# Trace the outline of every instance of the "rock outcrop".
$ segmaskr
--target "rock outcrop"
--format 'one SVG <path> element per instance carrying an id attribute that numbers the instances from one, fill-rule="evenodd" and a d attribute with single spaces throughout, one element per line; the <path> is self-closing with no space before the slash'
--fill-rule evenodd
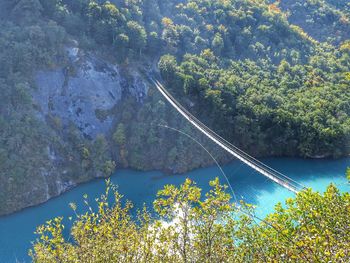
<path id="1" fill-rule="evenodd" d="M 68 61 L 65 65 L 54 69 L 39 71 L 34 77 L 35 83 L 32 93 L 32 99 L 36 116 L 51 134 L 55 142 L 50 142 L 44 155 L 43 165 L 36 170 L 22 187 L 21 192 L 5 204 L 6 209 L 1 209 L 0 214 L 7 214 L 24 208 L 42 203 L 55 196 L 59 195 L 80 183 L 101 176 L 101 171 L 93 170 L 91 161 L 86 161 L 81 155 L 79 146 L 74 148 L 72 144 L 77 143 L 67 136 L 69 129 L 74 128 L 79 139 L 79 142 L 90 143 L 93 149 L 93 143 L 99 134 L 106 137 L 112 133 L 112 129 L 118 124 L 118 118 L 110 112 L 126 97 L 133 96 L 138 103 L 142 104 L 147 95 L 148 89 L 147 83 L 135 69 L 127 67 L 121 67 L 105 61 L 94 55 L 85 53 L 75 46 L 66 49 Z M 59 123 L 59 130 L 54 127 L 52 119 Z"/>

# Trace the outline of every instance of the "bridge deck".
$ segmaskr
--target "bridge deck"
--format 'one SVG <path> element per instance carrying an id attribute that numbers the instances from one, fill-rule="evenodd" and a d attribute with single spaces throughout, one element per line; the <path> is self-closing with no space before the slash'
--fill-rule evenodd
<path id="1" fill-rule="evenodd" d="M 292 192 L 298 193 L 299 189 L 305 188 L 302 185 L 262 163 L 228 142 L 224 139 L 211 130 L 197 119 L 176 101 L 168 91 L 162 86 L 160 82 L 152 79 L 152 80 L 159 91 L 174 108 L 188 121 L 195 127 L 222 148 L 235 157 L 255 170 L 264 176 Z"/>

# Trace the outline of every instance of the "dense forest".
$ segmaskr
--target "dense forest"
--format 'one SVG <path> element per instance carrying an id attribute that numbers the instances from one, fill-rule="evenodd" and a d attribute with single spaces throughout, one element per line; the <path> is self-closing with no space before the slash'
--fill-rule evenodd
<path id="1" fill-rule="evenodd" d="M 296 1 L 284 0 L 278 2 L 278 7 L 289 15 L 288 19 L 292 23 L 301 27 L 313 37 L 321 41 L 327 41 L 337 45 L 350 38 L 349 20 L 350 8 L 349 2 L 345 0 L 333 1 L 335 0 L 317 1 L 308 1 L 298 0 Z"/>
<path id="2" fill-rule="evenodd" d="M 71 185 L 99 176 L 109 176 L 119 166 L 141 169 L 167 169 L 173 172 L 180 172 L 209 164 L 210 160 L 184 138 L 168 131 L 160 130 L 157 124 L 166 122 L 170 125 L 179 127 L 198 137 L 162 99 L 155 90 L 149 89 L 148 95 L 142 103 L 127 94 L 120 103 L 110 111 L 96 111 L 101 120 L 111 115 L 115 120 L 112 130 L 92 138 L 85 136 L 73 123 L 64 123 L 52 113 L 40 119 L 40 110 L 32 95 L 38 88 L 34 78 L 38 71 L 64 68 L 69 74 L 74 75 L 65 47 L 77 42 L 78 49 L 124 68 L 132 68 L 143 74 L 159 74 L 171 92 L 195 115 L 218 133 L 243 149 L 256 156 L 340 157 L 350 153 L 350 54 L 349 27 L 350 9 L 348 1 L 316 0 L 280 1 L 228 0 L 118 0 L 114 1 L 70 0 L 0 0 L 0 215 L 23 207 L 44 201 L 61 192 L 53 186 L 58 179 Z M 222 162 L 229 160 L 219 150 L 199 137 Z"/>
<path id="3" fill-rule="evenodd" d="M 348 222 L 350 194 L 340 194 L 336 187 L 331 185 L 324 194 L 317 193 L 307 190 L 300 193 L 294 198 L 286 201 L 286 206 L 277 205 L 274 212 L 264 219 L 255 216 L 253 207 L 247 204 L 231 205 L 230 195 L 225 192 L 225 187 L 220 185 L 218 179 L 210 182 L 211 190 L 204 197 L 194 182 L 187 180 L 179 187 L 169 185 L 159 192 L 154 204 L 157 214 L 154 218 L 146 207 L 139 212 L 137 218 L 131 216 L 132 203 L 123 204 L 121 195 L 116 192 L 112 184 L 107 184 L 107 192 L 94 204 L 90 203 L 88 195 L 83 199 L 91 211 L 81 215 L 76 213 L 69 241 L 66 237 L 61 218 L 56 218 L 37 228 L 38 238 L 30 254 L 35 263 L 54 262 L 211 262 L 343 262 L 350 262 L 350 239 Z M 77 211 L 76 204 L 71 204 L 72 210 Z M 113 205 L 108 201 L 108 197 L 113 199 Z"/>

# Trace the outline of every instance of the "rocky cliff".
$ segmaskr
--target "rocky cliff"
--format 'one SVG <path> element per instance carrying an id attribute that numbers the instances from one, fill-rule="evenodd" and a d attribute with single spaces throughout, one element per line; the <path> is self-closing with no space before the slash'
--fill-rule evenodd
<path id="1" fill-rule="evenodd" d="M 36 120 L 46 132 L 48 137 L 40 161 L 35 167 L 30 176 L 21 183 L 20 190 L 16 191 L 10 189 L 5 197 L 0 210 L 0 215 L 9 213 L 44 202 L 64 192 L 80 183 L 99 177 L 108 177 L 116 168 L 125 167 L 143 170 L 159 169 L 174 173 L 179 173 L 210 164 L 212 160 L 205 153 L 199 145 L 194 144 L 191 140 L 164 128 L 159 128 L 157 124 L 166 122 L 185 131 L 194 136 L 208 147 L 216 157 L 224 161 L 230 160 L 217 147 L 211 144 L 188 126 L 186 122 L 172 109 L 154 89 L 150 89 L 150 85 L 146 79 L 137 69 L 136 65 L 120 65 L 110 62 L 95 55 L 79 49 L 77 43 L 66 48 L 66 60 L 61 66 L 40 71 L 35 74 L 32 90 L 32 101 Z M 121 123 L 124 128 L 125 142 L 117 144 L 114 137 L 115 131 Z"/>
<path id="2" fill-rule="evenodd" d="M 142 103 L 147 94 L 148 86 L 137 71 L 127 68 L 122 69 L 117 65 L 111 64 L 81 50 L 77 47 L 69 47 L 67 51 L 67 62 L 64 66 L 49 70 L 40 71 L 35 74 L 32 92 L 32 99 L 36 120 L 46 130 L 50 137 L 43 153 L 41 162 L 20 187 L 22 191 L 9 191 L 17 194 L 5 197 L 5 202 L 1 204 L 0 215 L 5 214 L 46 201 L 52 197 L 58 195 L 79 183 L 95 177 L 106 176 L 110 174 L 99 167 L 99 161 L 112 161 L 111 153 L 111 147 L 104 145 L 103 153 L 99 152 L 94 153 L 95 145 L 99 138 L 103 138 L 102 143 L 107 144 L 107 138 L 118 121 L 113 115 L 113 111 L 124 98 L 132 96 L 138 103 Z M 105 155 L 101 160 L 99 156 L 94 155 Z M 90 152 L 84 157 L 84 151 Z M 115 165 L 111 165 L 112 170 Z"/>

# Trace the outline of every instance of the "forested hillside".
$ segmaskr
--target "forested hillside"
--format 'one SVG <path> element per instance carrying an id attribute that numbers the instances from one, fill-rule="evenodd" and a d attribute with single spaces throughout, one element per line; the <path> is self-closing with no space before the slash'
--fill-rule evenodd
<path id="1" fill-rule="evenodd" d="M 318 1 L 310 0 L 299 0 L 295 1 L 287 0 L 273 2 L 273 4 L 288 15 L 288 21 L 301 27 L 314 38 L 323 42 L 326 41 L 338 45 L 342 42 L 350 38 L 350 8 L 349 1 L 345 0 L 333 1 L 335 0 L 316 0 Z"/>
<path id="2" fill-rule="evenodd" d="M 348 155 L 350 151 L 350 71 L 349 6 L 347 1 L 282 1 L 278 2 L 246 0 L 119 0 L 115 1 L 67 0 L 0 0 L 0 124 L 0 214 L 45 201 L 78 183 L 100 176 L 109 176 L 116 166 L 143 169 L 166 169 L 173 172 L 180 172 L 210 164 L 210 159 L 185 138 L 158 128 L 159 123 L 166 122 L 197 136 L 148 84 L 145 74 L 160 74 L 167 87 L 191 112 L 221 135 L 243 149 L 257 156 L 337 157 Z M 121 87 L 117 94 L 100 89 L 93 102 L 115 100 L 113 107 L 94 109 L 94 124 L 79 122 L 85 108 L 76 105 L 89 87 L 99 80 L 106 74 L 111 87 L 116 80 Z M 65 108 L 54 101 L 60 96 L 69 99 L 68 91 L 74 87 L 78 99 Z M 44 97 L 55 81 L 53 76 L 62 81 L 62 92 L 56 96 Z M 220 160 L 227 161 L 227 157 L 203 138 L 199 137 Z M 100 134 L 86 132 L 94 125 Z M 85 74 L 92 63 L 94 70 L 92 75 Z"/>

